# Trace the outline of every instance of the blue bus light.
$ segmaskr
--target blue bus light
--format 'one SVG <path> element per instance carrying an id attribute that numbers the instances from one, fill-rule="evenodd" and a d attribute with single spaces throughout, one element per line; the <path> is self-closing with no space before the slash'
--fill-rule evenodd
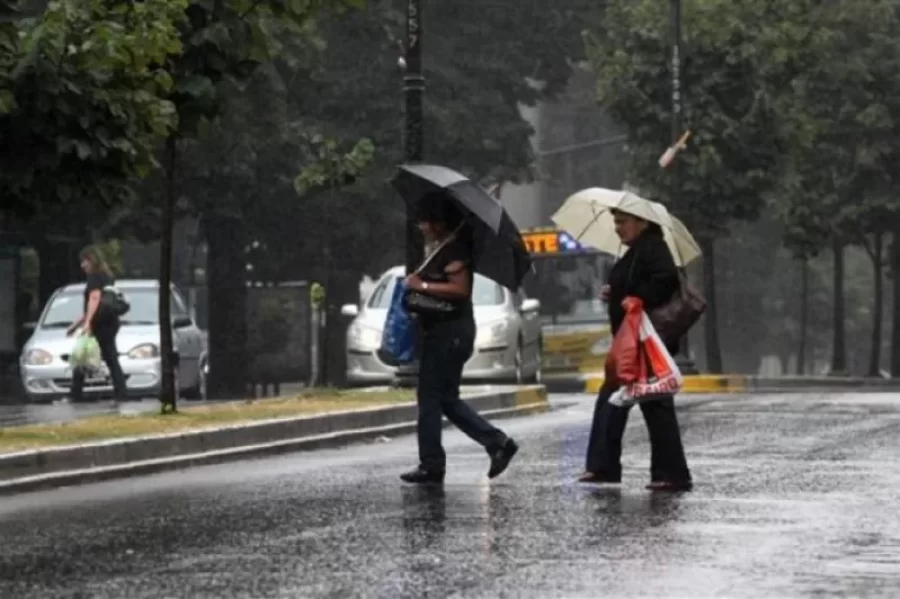
<path id="1" fill-rule="evenodd" d="M 558 244 L 560 251 L 566 252 L 567 251 L 581 251 L 585 249 L 582 245 L 569 234 L 561 231 L 558 236 L 559 243 Z"/>

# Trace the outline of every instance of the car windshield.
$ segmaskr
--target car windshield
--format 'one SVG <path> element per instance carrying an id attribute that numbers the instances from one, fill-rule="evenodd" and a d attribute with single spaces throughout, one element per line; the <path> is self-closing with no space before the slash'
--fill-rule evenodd
<path id="1" fill-rule="evenodd" d="M 121 317 L 121 324 L 126 326 L 131 325 L 153 325 L 158 324 L 158 309 L 159 305 L 157 289 L 148 288 L 119 288 L 130 305 L 129 311 Z M 40 324 L 41 328 L 65 328 L 83 315 L 83 291 L 68 291 L 55 296 L 48 307 Z M 172 294 L 171 305 L 172 320 L 185 318 L 189 316 L 183 303 L 177 294 Z"/>
<path id="2" fill-rule="evenodd" d="M 504 301 L 504 290 L 500 285 L 480 275 L 476 274 L 473 287 L 473 306 L 494 306 L 501 305 Z M 388 309 L 394 289 L 401 277 L 386 277 L 381 280 L 370 297 L 367 307 L 379 309 Z"/>

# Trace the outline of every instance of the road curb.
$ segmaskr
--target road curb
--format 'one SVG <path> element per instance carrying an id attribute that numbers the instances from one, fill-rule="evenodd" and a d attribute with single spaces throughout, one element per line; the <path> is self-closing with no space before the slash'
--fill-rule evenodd
<path id="1" fill-rule="evenodd" d="M 850 390 L 857 392 L 900 391 L 900 379 L 871 379 L 859 377 L 765 377 L 741 375 L 687 375 L 682 393 L 688 394 L 733 393 L 758 393 Z M 596 394 L 602 385 L 604 376 L 584 375 L 569 381 L 555 381 L 547 385 L 552 393 L 564 389 L 570 389 L 576 384 L 579 388 L 578 392 Z"/>
<path id="2" fill-rule="evenodd" d="M 18 493 L 148 474 L 177 469 L 291 452 L 340 446 L 385 436 L 404 434 L 415 431 L 417 411 L 415 403 L 267 421 L 174 434 L 131 438 L 77 446 L 30 451 L 0 456 L 0 494 Z M 539 413 L 549 410 L 547 391 L 543 386 L 528 386 L 520 388 L 487 391 L 465 397 L 465 401 L 486 416 L 494 419 Z"/>

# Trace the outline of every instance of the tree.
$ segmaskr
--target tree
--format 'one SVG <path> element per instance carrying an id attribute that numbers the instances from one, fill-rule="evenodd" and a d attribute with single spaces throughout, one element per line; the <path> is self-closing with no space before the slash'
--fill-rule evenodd
<path id="1" fill-rule="evenodd" d="M 684 3 L 685 46 L 683 60 L 684 124 L 694 132 L 690 149 L 681 155 L 678 182 L 657 164 L 658 158 L 670 143 L 671 91 L 668 4 L 651 0 L 613 0 L 608 3 L 603 28 L 586 36 L 589 57 L 598 79 L 598 98 L 602 107 L 626 129 L 631 157 L 629 179 L 666 201 L 693 231 L 704 252 L 704 288 L 709 304 L 705 320 L 707 368 L 714 372 L 722 372 L 716 309 L 716 240 L 727 233 L 732 223 L 756 219 L 764 205 L 764 198 L 776 179 L 780 155 L 772 101 L 759 85 L 760 62 L 765 58 L 756 44 L 767 25 L 765 2 L 734 3 L 726 0 L 689 0 Z"/>
<path id="2" fill-rule="evenodd" d="M 213 121 L 220 116 L 228 84 L 238 84 L 247 80 L 258 67 L 272 60 L 280 50 L 276 33 L 286 32 L 306 37 L 313 17 L 320 11 L 353 4 L 355 0 L 311 0 L 300 2 L 285 0 L 199 0 L 188 5 L 181 26 L 182 52 L 167 63 L 174 83 L 171 98 L 176 107 L 179 120 L 177 130 L 170 134 L 165 145 L 166 183 L 161 212 L 160 275 L 160 319 L 162 368 L 161 401 L 163 413 L 176 411 L 176 391 L 174 383 L 173 349 L 168 288 L 171 284 L 172 236 L 178 192 L 176 173 L 180 140 L 197 136 L 203 123 Z M 217 341 L 214 337 L 210 342 L 212 350 L 211 362 L 214 369 L 226 368 L 231 365 L 225 360 L 216 365 Z"/>
<path id="3" fill-rule="evenodd" d="M 175 21 L 186 5 L 182 1 L 148 0 L 144 2 L 115 4 L 100 0 L 85 2 L 63 0 L 49 4 L 37 18 L 15 18 L 16 4 L 5 0 L 0 10 L 5 20 L 0 38 L 0 192 L 4 198 L 3 210 L 26 217 L 52 211 L 57 207 L 76 204 L 85 212 L 101 213 L 110 206 L 134 200 L 131 181 L 146 175 L 154 168 L 158 140 L 176 126 L 175 108 L 166 97 L 172 86 L 172 78 L 162 65 L 181 48 Z"/>
<path id="4" fill-rule="evenodd" d="M 895 123 L 900 121 L 896 73 L 900 63 L 900 46 L 892 34 L 898 23 L 895 6 L 885 1 L 861 3 L 824 3 L 781 0 L 770 5 L 780 18 L 766 33 L 763 44 L 774 56 L 766 70 L 766 81 L 777 101 L 782 129 L 790 140 L 788 147 L 787 192 L 774 204 L 787 226 L 787 242 L 800 256 L 813 256 L 831 240 L 835 258 L 833 371 L 845 372 L 844 343 L 844 248 L 848 243 L 861 245 L 869 255 L 875 272 L 869 374 L 876 377 L 880 373 L 883 302 L 884 238 L 898 220 L 899 204 L 891 196 L 893 166 L 896 160 Z"/>

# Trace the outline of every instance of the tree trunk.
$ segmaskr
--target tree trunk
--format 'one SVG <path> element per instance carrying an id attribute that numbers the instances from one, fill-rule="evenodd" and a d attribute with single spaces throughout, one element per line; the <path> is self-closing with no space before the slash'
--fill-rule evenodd
<path id="1" fill-rule="evenodd" d="M 208 277 L 209 297 L 215 299 L 209 302 L 209 363 L 210 367 L 209 392 L 211 396 L 221 398 L 239 398 L 245 394 L 248 381 L 248 368 L 246 355 L 247 333 L 247 292 L 245 263 L 243 253 L 245 245 L 245 229 L 243 220 L 236 215 L 227 215 L 212 213 L 204 217 L 206 238 L 208 245 Z"/>
<path id="2" fill-rule="evenodd" d="M 895 378 L 900 377 L 900 233 L 895 232 L 893 236 L 890 252 L 890 268 L 893 279 L 893 293 L 891 343 L 891 376 Z"/>
<path id="3" fill-rule="evenodd" d="M 723 364 L 719 339 L 716 293 L 716 286 L 714 244 L 714 240 L 705 237 L 700 243 L 703 254 L 703 275 L 704 293 L 707 303 L 707 309 L 705 315 L 705 345 L 707 369 L 710 373 L 719 374 L 723 372 Z"/>
<path id="4" fill-rule="evenodd" d="M 872 250 L 870 258 L 872 259 L 874 280 L 874 288 L 872 330 L 868 376 L 873 377 L 880 377 L 881 365 L 881 352 L 883 317 L 883 264 L 884 260 L 883 243 L 883 233 L 878 232 L 873 235 Z"/>
<path id="5" fill-rule="evenodd" d="M 37 306 L 43 307 L 56 289 L 75 281 L 77 276 L 78 262 L 77 248 L 71 243 L 55 243 L 44 238 L 39 238 L 34 245 L 39 261 Z"/>
<path id="6" fill-rule="evenodd" d="M 170 304 L 172 280 L 172 249 L 174 222 L 174 210 L 177 192 L 176 182 L 177 142 L 176 136 L 172 135 L 167 139 L 165 148 L 166 170 L 166 185 L 163 197 L 160 250 L 159 293 L 159 316 L 161 367 L 162 373 L 159 399 L 162 413 L 173 413 L 177 411 L 177 397 L 178 391 L 175 387 L 174 364 L 174 350 L 173 333 Z"/>
<path id="7" fill-rule="evenodd" d="M 799 376 L 806 374 L 809 309 L 809 261 L 804 258 L 801 262 L 801 294 L 800 317 L 800 324 L 798 350 L 796 372 Z"/>
<path id="8" fill-rule="evenodd" d="M 844 287 L 845 280 L 844 267 L 844 244 L 839 240 L 835 240 L 833 246 L 834 263 L 833 268 L 833 328 L 832 361 L 830 370 L 832 375 L 847 375 L 846 348 L 845 296 Z"/>

